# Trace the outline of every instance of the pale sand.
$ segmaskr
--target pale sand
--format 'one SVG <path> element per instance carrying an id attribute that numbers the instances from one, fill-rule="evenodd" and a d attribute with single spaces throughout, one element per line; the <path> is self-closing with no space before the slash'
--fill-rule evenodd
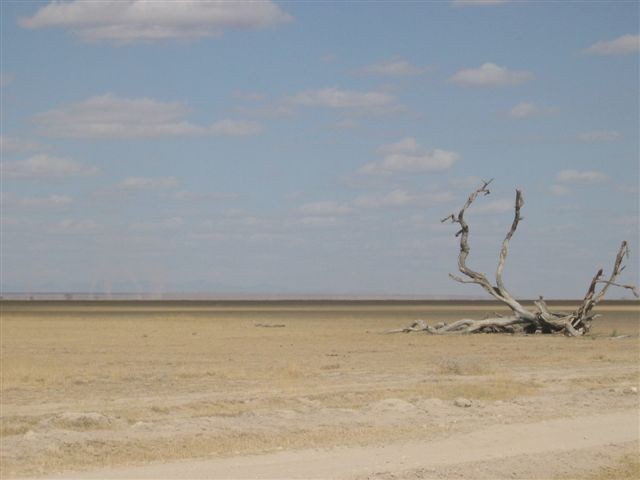
<path id="1" fill-rule="evenodd" d="M 637 410 L 629 410 L 609 414 L 518 424 L 492 426 L 465 434 L 456 434 L 442 440 L 426 442 L 394 443 L 379 447 L 356 447 L 325 450 L 310 449 L 261 455 L 199 461 L 165 463 L 141 467 L 104 469 L 91 472 L 53 476 L 46 478 L 127 479 L 294 479 L 315 478 L 348 479 L 362 477 L 431 478 L 440 470 L 453 466 L 462 467 L 475 461 L 490 465 L 505 459 L 512 459 L 510 470 L 533 477 L 539 474 L 540 465 L 531 470 L 531 459 L 540 456 L 546 457 L 547 468 L 554 463 L 576 462 L 580 458 L 582 465 L 574 463 L 570 471 L 577 472 L 585 468 L 582 451 L 588 450 L 588 456 L 593 456 L 594 451 L 605 451 L 612 445 L 621 445 L 632 452 L 638 452 L 638 429 L 640 414 Z M 476 463 L 466 469 L 470 479 L 479 468 Z M 595 463 L 587 461 L 587 469 Z"/>
<path id="2" fill-rule="evenodd" d="M 374 478 L 385 479 L 452 478 L 634 478 L 638 476 L 637 453 L 640 369 L 639 304 L 616 305 L 601 309 L 593 337 L 576 339 L 489 335 L 437 337 L 421 334 L 382 335 L 385 330 L 402 326 L 416 318 L 450 321 L 459 317 L 479 318 L 494 305 L 474 305 L 310 303 L 211 304 L 185 303 L 49 304 L 2 304 L 2 477 L 109 478 Z M 455 406 L 455 397 L 471 399 L 471 407 Z M 283 324 L 282 328 L 259 328 L 255 324 Z"/>

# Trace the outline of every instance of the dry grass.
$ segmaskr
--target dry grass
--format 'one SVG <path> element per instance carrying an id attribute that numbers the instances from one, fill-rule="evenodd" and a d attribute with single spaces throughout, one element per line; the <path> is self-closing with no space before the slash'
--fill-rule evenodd
<path id="1" fill-rule="evenodd" d="M 637 455 L 626 455 L 616 466 L 604 468 L 584 478 L 590 480 L 637 480 L 640 476 L 640 460 Z"/>
<path id="2" fill-rule="evenodd" d="M 146 442 L 116 440 L 79 442 L 75 443 L 68 442 L 61 448 L 55 450 L 56 454 L 41 457 L 25 471 L 34 474 L 58 471 L 72 466 L 78 470 L 99 466 L 104 467 L 126 464 L 131 465 L 141 465 L 151 462 L 167 462 L 188 458 L 192 459 L 216 456 L 232 456 L 274 452 L 283 450 L 313 447 L 330 447 L 338 442 L 342 445 L 351 446 L 374 443 L 378 441 L 398 441 L 414 433 L 413 429 L 393 426 L 381 427 L 363 425 L 338 428 L 322 428 L 310 432 L 294 429 L 275 434 L 258 432 L 230 434 L 223 437 L 214 437 L 207 435 L 182 437 L 176 436 L 150 440 Z"/>
<path id="3" fill-rule="evenodd" d="M 594 472 L 589 472 L 576 477 L 571 477 L 571 480 L 636 480 L 640 478 L 640 460 L 637 455 L 625 455 L 616 465 L 602 468 Z"/>
<path id="4" fill-rule="evenodd" d="M 532 360 L 539 365 L 549 358 L 549 365 L 584 348 L 599 360 L 617 362 L 620 353 L 609 344 L 583 345 L 588 339 L 577 339 L 567 351 L 565 339 L 485 337 L 471 336 L 438 338 L 421 335 L 378 336 L 385 329 L 402 325 L 418 316 L 431 320 L 474 315 L 473 311 L 454 312 L 426 307 L 364 308 L 341 309 L 327 307 L 309 311 L 295 307 L 218 309 L 202 310 L 185 306 L 183 313 L 158 311 L 158 306 L 148 307 L 91 307 L 35 312 L 26 304 L 11 308 L 3 307 L 3 390 L 28 386 L 41 387 L 53 385 L 82 390 L 103 383 L 117 382 L 144 383 L 163 381 L 174 382 L 205 377 L 221 384 L 234 380 L 296 381 L 323 371 L 336 370 L 346 372 L 374 367 L 367 360 L 375 359 L 377 364 L 384 363 L 384 371 L 400 372 L 420 370 L 453 375 L 478 375 L 494 372 L 496 360 L 509 356 L 510 365 L 526 365 Z M 593 334 L 602 343 L 612 330 L 637 335 L 638 323 L 632 321 L 633 314 L 617 313 L 597 324 Z M 275 321 L 288 325 L 281 329 L 255 329 L 254 323 Z M 521 362 L 514 353 L 525 344 L 537 347 L 527 348 Z M 562 351 L 556 348 L 562 342 Z"/>
<path id="5" fill-rule="evenodd" d="M 474 375 L 481 375 L 490 373 L 496 370 L 495 366 L 488 363 L 479 357 L 467 356 L 463 357 L 447 357 L 442 359 L 437 362 L 437 369 L 439 373 L 450 375 L 465 375 L 469 376 Z"/>
<path id="6" fill-rule="evenodd" d="M 613 382 L 624 384 L 637 383 L 638 310 L 610 309 L 596 325 L 593 338 L 576 339 L 485 335 L 456 336 L 386 335 L 381 333 L 422 318 L 430 322 L 468 317 L 479 318 L 496 306 L 413 303 L 396 304 L 284 303 L 239 304 L 193 303 L 6 303 L 2 303 L 1 334 L 1 431 L 3 441 L 57 428 L 78 435 L 50 449 L 4 453 L 2 470 L 14 474 L 47 472 L 60 469 L 201 456 L 269 451 L 281 448 L 389 441 L 398 438 L 436 434 L 440 426 L 428 423 L 428 434 L 422 424 L 342 423 L 335 421 L 301 424 L 306 413 L 326 409 L 358 409 L 389 399 L 414 403 L 433 398 L 447 401 L 460 396 L 488 402 L 526 397 L 551 389 L 605 388 Z M 134 426 L 141 423 L 170 429 L 169 422 L 243 418 L 247 415 L 275 416 L 267 426 L 248 431 L 228 426 L 173 435 L 130 436 Z M 575 371 L 623 366 L 634 370 L 613 375 L 607 370 L 591 375 L 566 375 L 567 364 Z M 58 417 L 66 412 L 95 412 L 115 420 L 94 424 L 91 419 Z M 291 425 L 276 421 L 280 411 L 298 415 Z M 637 337 L 615 340 L 610 337 L 613 331 Z M 283 328 L 255 328 L 256 323 L 287 325 Z"/>
<path id="7" fill-rule="evenodd" d="M 39 421 L 38 417 L 24 416 L 16 416 L 8 418 L 2 417 L 0 425 L 0 437 L 4 437 L 14 435 L 20 435 L 25 433 L 32 429 Z"/>
<path id="8" fill-rule="evenodd" d="M 311 400 L 318 401 L 323 407 L 332 408 L 361 408 L 367 405 L 389 398 L 398 399 L 413 402 L 423 399 L 434 399 L 450 400 L 461 396 L 481 400 L 507 400 L 534 393 L 541 387 L 537 383 L 520 381 L 503 375 L 497 375 L 474 381 L 466 382 L 443 380 L 426 380 L 399 388 L 370 389 L 362 391 L 352 391 L 308 396 Z"/>

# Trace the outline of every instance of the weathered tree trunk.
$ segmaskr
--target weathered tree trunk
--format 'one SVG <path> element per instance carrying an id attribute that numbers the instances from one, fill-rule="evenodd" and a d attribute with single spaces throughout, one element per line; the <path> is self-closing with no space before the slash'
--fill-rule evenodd
<path id="1" fill-rule="evenodd" d="M 590 331 L 592 320 L 598 316 L 591 311 L 602 300 L 609 287 L 614 286 L 630 289 L 636 297 L 640 296 L 635 286 L 616 283 L 617 278 L 624 268 L 622 260 L 630 254 L 627 242 L 623 241 L 620 247 L 611 273 L 608 280 L 602 279 L 603 269 L 599 270 L 594 277 L 581 304 L 572 312 L 552 312 L 541 296 L 535 303 L 536 311 L 531 311 L 522 306 L 508 291 L 503 280 L 503 272 L 509 250 L 510 242 L 517 229 L 519 223 L 522 219 L 520 211 L 524 204 L 521 190 L 516 190 L 513 222 L 503 241 L 496 271 L 495 286 L 490 282 L 485 274 L 473 270 L 465 264 L 470 251 L 469 242 L 469 227 L 464 218 L 466 212 L 480 194 L 487 196 L 490 192 L 488 186 L 493 180 L 484 181 L 478 189 L 471 193 L 466 202 L 459 212 L 445 217 L 442 222 L 450 221 L 460 225 L 460 229 L 455 236 L 460 238 L 460 249 L 458 259 L 458 269 L 465 278 L 450 274 L 451 278 L 461 283 L 469 283 L 478 284 L 493 297 L 508 306 L 512 312 L 511 316 L 503 317 L 498 316 L 479 320 L 463 319 L 448 325 L 443 323 L 432 326 L 427 325 L 422 319 L 403 329 L 393 330 L 387 333 L 424 331 L 433 334 L 456 333 L 501 332 L 514 333 L 518 332 L 533 333 L 562 333 L 569 336 L 580 336 Z M 602 288 L 597 292 L 598 284 L 603 284 Z"/>

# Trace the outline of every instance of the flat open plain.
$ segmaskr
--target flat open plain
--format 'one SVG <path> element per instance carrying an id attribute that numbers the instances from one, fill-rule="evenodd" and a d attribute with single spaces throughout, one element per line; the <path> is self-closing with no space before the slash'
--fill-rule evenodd
<path id="1" fill-rule="evenodd" d="M 603 303 L 591 335 L 584 338 L 500 335 L 383 334 L 419 318 L 432 322 L 481 317 L 502 307 L 488 302 L 4 302 L 2 306 L 1 477 L 146 478 L 366 478 L 395 479 L 456 478 L 638 478 L 640 351 L 640 306 L 636 303 Z M 459 396 L 470 401 L 470 406 L 455 405 Z"/>

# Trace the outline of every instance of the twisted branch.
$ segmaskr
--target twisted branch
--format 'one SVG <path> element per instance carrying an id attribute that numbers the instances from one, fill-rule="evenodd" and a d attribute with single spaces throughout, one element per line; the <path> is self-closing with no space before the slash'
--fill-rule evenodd
<path id="1" fill-rule="evenodd" d="M 504 284 L 502 276 L 508 253 L 510 242 L 516 230 L 519 223 L 522 218 L 520 214 L 520 210 L 524 204 L 522 193 L 520 190 L 516 190 L 516 195 L 514 213 L 514 218 L 510 229 L 507 233 L 503 241 L 500 253 L 499 260 L 496 272 L 496 286 L 504 300 L 510 307 L 514 311 L 522 318 L 533 320 L 535 319 L 535 315 L 526 310 L 510 293 Z"/>
<path id="2" fill-rule="evenodd" d="M 443 223 L 449 220 L 453 223 L 458 223 L 461 228 L 454 236 L 460 237 L 460 250 L 458 260 L 458 268 L 460 272 L 471 279 L 470 281 L 463 280 L 450 274 L 455 280 L 464 283 L 475 283 L 480 285 L 489 293 L 498 300 L 502 301 L 503 299 L 490 283 L 484 274 L 475 271 L 466 266 L 466 260 L 470 252 L 468 240 L 469 234 L 469 227 L 464 218 L 464 215 L 466 211 L 480 194 L 486 195 L 491 194 L 487 187 L 494 180 L 483 181 L 483 185 L 471 193 L 461 210 L 457 214 L 452 214 L 440 220 Z"/>
<path id="3" fill-rule="evenodd" d="M 484 181 L 480 187 L 471 193 L 461 210 L 457 214 L 452 214 L 442 219 L 442 222 L 449 221 L 459 224 L 461 228 L 455 235 L 460 237 L 460 251 L 458 259 L 458 265 L 459 271 L 471 280 L 465 280 L 450 273 L 451 278 L 461 283 L 474 283 L 479 285 L 495 298 L 500 301 L 507 304 L 518 317 L 533 321 L 536 316 L 524 308 L 509 292 L 504 284 L 502 276 L 508 253 L 510 241 L 514 234 L 521 219 L 520 210 L 524 204 L 521 190 L 516 190 L 516 196 L 513 222 L 503 241 L 496 273 L 496 286 L 493 286 L 484 274 L 473 270 L 467 266 L 466 261 L 470 251 L 468 239 L 469 235 L 469 227 L 464 218 L 466 211 L 473 203 L 480 194 L 489 195 L 490 191 L 487 187 L 494 180 Z"/>
<path id="4" fill-rule="evenodd" d="M 615 286 L 631 290 L 636 297 L 640 296 L 637 287 L 633 285 L 621 284 L 616 282 L 617 278 L 625 267 L 623 264 L 624 259 L 629 257 L 629 249 L 627 241 L 623 241 L 617 253 L 613 268 L 608 280 L 600 279 L 603 275 L 603 269 L 599 269 L 593 278 L 582 302 L 580 306 L 571 314 L 571 318 L 568 323 L 576 329 L 582 328 L 585 332 L 590 330 L 591 326 L 591 321 L 596 316 L 590 313 L 593 308 L 603 299 L 607 291 L 611 286 Z M 604 284 L 600 291 L 596 292 L 598 284 Z"/>
<path id="5" fill-rule="evenodd" d="M 455 235 L 460 238 L 460 248 L 458 258 L 458 269 L 466 279 L 457 275 L 449 274 L 452 279 L 460 283 L 469 284 L 478 284 L 494 298 L 506 304 L 512 311 L 514 315 L 506 317 L 496 316 L 480 320 L 463 319 L 450 324 L 442 323 L 432 326 L 427 325 L 423 320 L 418 320 L 406 328 L 393 330 L 388 333 L 421 331 L 434 334 L 449 333 L 503 332 L 513 333 L 519 331 L 531 333 L 563 333 L 568 336 L 578 336 L 590 331 L 591 321 L 598 316 L 590 312 L 603 298 L 609 288 L 615 286 L 631 290 L 636 297 L 640 297 L 637 286 L 617 283 L 617 278 L 624 269 L 623 260 L 630 255 L 627 242 L 623 241 L 616 257 L 609 280 L 602 279 L 603 269 L 599 270 L 593 278 L 581 304 L 573 313 L 551 311 L 542 297 L 534 302 L 537 308 L 537 312 L 531 312 L 523 307 L 511 294 L 506 287 L 503 280 L 503 273 L 509 251 L 510 242 L 513 237 L 522 218 L 520 211 L 524 204 L 523 196 L 521 190 L 516 190 L 514 216 L 511 226 L 502 243 L 496 273 L 496 286 L 492 285 L 485 275 L 468 267 L 466 261 L 470 253 L 469 238 L 469 227 L 464 217 L 467 210 L 480 194 L 485 196 L 491 193 L 487 187 L 493 180 L 483 181 L 481 186 L 471 193 L 460 211 L 449 215 L 440 221 L 460 224 L 460 228 Z M 597 290 L 599 284 L 603 285 L 601 289 Z"/>

